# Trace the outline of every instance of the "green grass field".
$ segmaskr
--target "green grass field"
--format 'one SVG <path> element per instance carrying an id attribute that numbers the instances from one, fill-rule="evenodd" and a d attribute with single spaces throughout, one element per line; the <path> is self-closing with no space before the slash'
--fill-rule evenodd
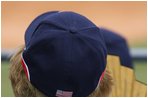
<path id="1" fill-rule="evenodd" d="M 13 97 L 14 96 L 12 90 L 11 85 L 8 74 L 9 68 L 9 63 L 7 62 L 2 62 L 1 65 L 1 87 L 2 85 L 1 90 L 1 96 L 4 97 Z M 146 84 L 147 82 L 147 63 L 142 61 L 143 62 L 139 62 L 138 61 L 134 62 L 135 66 L 134 70 L 135 68 L 136 79 Z"/>
<path id="2" fill-rule="evenodd" d="M 1 65 L 1 96 L 4 97 L 11 97 L 12 96 L 13 97 L 14 96 L 12 90 L 11 85 L 8 74 L 9 72 L 8 73 L 9 69 L 9 63 L 7 62 L 2 62 Z"/>

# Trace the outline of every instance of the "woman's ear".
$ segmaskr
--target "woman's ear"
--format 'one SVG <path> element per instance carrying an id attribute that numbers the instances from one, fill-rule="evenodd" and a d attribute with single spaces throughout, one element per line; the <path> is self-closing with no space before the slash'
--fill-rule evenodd
<path id="1" fill-rule="evenodd" d="M 107 69 L 104 74 L 104 76 L 102 80 L 101 79 L 100 84 L 98 84 L 97 88 L 95 90 L 91 95 L 90 93 L 90 97 L 105 97 L 109 96 L 112 90 L 113 82 L 113 80 L 111 76 L 110 77 L 110 73 Z"/>

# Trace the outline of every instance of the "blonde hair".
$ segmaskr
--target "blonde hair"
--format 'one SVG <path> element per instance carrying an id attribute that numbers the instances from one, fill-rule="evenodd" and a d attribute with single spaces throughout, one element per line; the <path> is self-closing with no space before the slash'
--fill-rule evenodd
<path id="1" fill-rule="evenodd" d="M 24 47 L 23 47 L 17 52 L 16 53 L 16 54 L 12 56 L 11 60 L 9 61 L 11 62 L 10 69 L 9 78 L 10 78 L 13 90 L 15 96 L 24 97 L 42 97 L 47 95 L 45 95 L 32 85 L 28 80 L 26 76 L 22 66 L 21 63 L 21 55 L 23 51 Z M 109 72 L 107 71 L 106 71 L 104 76 L 100 83 L 96 88 L 89 96 L 92 97 L 99 96 L 97 97 L 102 96 L 109 96 L 110 92 L 111 92 L 112 84 L 113 84 L 112 81 L 112 77 L 111 77 Z"/>

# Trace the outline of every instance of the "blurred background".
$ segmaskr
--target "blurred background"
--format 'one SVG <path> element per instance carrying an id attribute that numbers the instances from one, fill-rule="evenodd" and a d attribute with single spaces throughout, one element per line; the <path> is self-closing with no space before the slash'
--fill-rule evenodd
<path id="1" fill-rule="evenodd" d="M 147 54 L 147 20 L 147 3 L 146 1 L 138 2 L 140 1 L 129 2 L 131 1 L 121 2 L 123 1 L 117 2 L 107 2 L 97 1 L 89 2 L 91 1 L 83 2 L 78 1 L 76 2 L 73 1 L 69 2 L 52 2 L 54 1 L 46 2 L 30 2 L 17 2 L 3 1 L 1 5 L 1 21 L 2 19 L 1 26 L 2 31 L 1 40 L 1 44 L 2 52 L 1 50 L 2 56 L 1 54 L 2 59 L 1 66 L 1 87 L 1 95 L 4 96 L 14 96 L 13 94 L 8 75 L 9 67 L 9 61 L 10 56 L 14 53 L 16 49 L 22 45 L 24 45 L 24 33 L 28 26 L 34 18 L 43 13 L 49 11 L 73 11 L 83 15 L 90 19 L 91 21 L 100 27 L 102 27 L 116 32 L 126 38 L 127 41 L 130 48 L 130 52 L 132 56 L 134 63 L 134 68 L 136 76 L 136 79 L 146 84 L 147 82 L 146 76 L 147 74 L 147 60 L 146 62 Z"/>

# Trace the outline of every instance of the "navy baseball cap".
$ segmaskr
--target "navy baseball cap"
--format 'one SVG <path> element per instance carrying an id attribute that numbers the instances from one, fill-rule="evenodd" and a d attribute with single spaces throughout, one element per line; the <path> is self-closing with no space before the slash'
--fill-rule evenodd
<path id="1" fill-rule="evenodd" d="M 107 48 L 107 50 L 108 54 L 113 55 L 119 56 L 120 57 L 120 61 L 121 65 L 131 68 L 133 68 L 133 64 L 131 56 L 129 52 L 128 44 L 127 43 L 125 38 L 112 31 L 108 30 L 104 28 L 100 28 L 100 31 L 104 37 L 104 40 L 106 44 Z"/>
<path id="2" fill-rule="evenodd" d="M 88 96 L 94 91 L 101 80 L 103 76 L 106 67 L 106 63 L 107 51 L 103 36 L 100 32 L 99 28 L 87 18 L 79 14 L 72 12 L 61 12 L 56 11 L 52 12 L 48 12 L 41 15 L 36 18 L 30 25 L 27 29 L 25 33 L 25 48 L 22 54 L 22 64 L 27 77 L 30 82 L 34 86 L 40 91 L 47 96 L 63 96 L 61 97 L 70 96 Z"/>

